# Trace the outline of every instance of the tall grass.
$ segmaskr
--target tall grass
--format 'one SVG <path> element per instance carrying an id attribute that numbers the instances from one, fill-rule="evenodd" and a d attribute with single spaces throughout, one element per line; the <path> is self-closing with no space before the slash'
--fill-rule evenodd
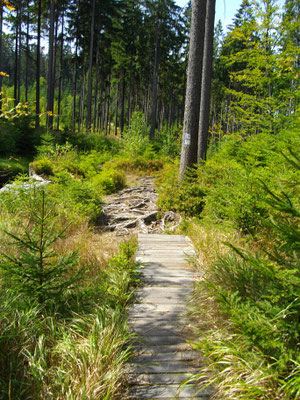
<path id="1" fill-rule="evenodd" d="M 49 226 L 43 222 L 37 209 L 33 219 L 29 217 L 33 210 L 28 205 L 28 201 L 33 208 L 40 208 L 39 202 L 34 202 L 34 195 L 28 190 L 23 193 L 1 197 L 2 206 L 0 214 L 1 228 L 7 231 L 12 231 L 14 238 L 19 238 L 18 247 L 11 248 L 6 236 L 1 229 L 0 261 L 3 265 L 9 261 L 7 256 L 12 253 L 14 265 L 22 269 L 26 267 L 23 261 L 24 257 L 36 251 L 24 240 L 42 232 L 51 253 L 51 262 L 62 260 L 65 255 L 76 250 L 77 262 L 71 269 L 56 277 L 57 282 L 64 282 L 66 277 L 72 279 L 77 270 L 81 270 L 81 279 L 74 284 L 71 291 L 66 288 L 60 297 L 51 301 L 35 301 L 36 295 L 34 287 L 31 292 L 23 290 L 22 284 L 23 274 L 19 274 L 18 286 L 12 282 L 9 268 L 5 268 L 5 280 L 1 271 L 0 292 L 0 397 L 7 399 L 116 399 L 120 397 L 125 380 L 125 363 L 130 355 L 129 341 L 131 337 L 126 323 L 125 310 L 133 295 L 135 280 L 135 264 L 132 257 L 135 251 L 135 244 L 134 240 L 120 244 L 119 251 L 116 241 L 109 236 L 99 237 L 87 223 L 70 225 L 65 231 L 64 236 L 54 234 L 62 228 L 64 220 L 52 197 L 46 193 L 47 199 L 58 212 L 58 221 L 49 221 Z M 30 273 L 34 275 L 37 266 L 35 258 L 25 258 L 31 264 Z M 45 264 L 45 273 L 50 265 Z M 48 213 L 45 208 L 43 214 Z"/>

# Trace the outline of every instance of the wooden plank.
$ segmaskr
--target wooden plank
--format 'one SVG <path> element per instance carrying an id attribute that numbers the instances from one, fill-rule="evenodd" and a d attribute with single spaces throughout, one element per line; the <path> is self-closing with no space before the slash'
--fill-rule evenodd
<path id="1" fill-rule="evenodd" d="M 165 373 L 161 374 L 146 374 L 130 373 L 130 376 L 132 385 L 138 385 L 136 386 L 147 385 L 159 385 L 164 384 L 168 385 L 175 384 L 179 385 L 180 384 L 188 379 L 192 379 L 193 374 L 185 372 L 186 373 L 181 373 L 169 374 Z M 194 383 L 193 381 L 190 383 Z"/>
<path id="2" fill-rule="evenodd" d="M 199 358 L 199 354 L 195 351 L 191 350 L 185 350 L 183 351 L 179 351 L 162 353 L 146 354 L 136 355 L 138 356 L 133 357 L 131 361 L 134 363 L 139 363 L 139 364 L 143 363 L 167 361 L 182 361 L 182 360 L 186 361 L 195 360 Z"/>
<path id="3" fill-rule="evenodd" d="M 133 304 L 129 309 L 128 314 L 130 315 L 136 313 L 143 313 L 146 317 L 147 313 L 158 312 L 173 313 L 184 312 L 186 309 L 185 305 L 169 304 Z"/>
<path id="4" fill-rule="evenodd" d="M 198 398 L 205 399 L 209 398 L 212 390 L 204 389 L 200 392 L 196 389 L 194 385 L 186 385 L 182 387 L 178 387 L 178 385 L 154 385 L 152 386 L 137 386 L 131 390 L 131 395 L 140 400 L 153 399 L 164 399 L 169 398 L 176 399 L 180 399 L 188 397 L 193 398 Z"/>
<path id="5" fill-rule="evenodd" d="M 155 374 L 164 373 L 184 373 L 188 372 L 195 373 L 200 370 L 197 368 L 197 364 L 192 361 L 186 361 L 182 360 L 176 361 L 177 360 L 167 361 L 157 361 L 153 360 L 150 362 L 141 364 L 137 363 L 131 365 L 131 371 L 143 373 L 157 373 Z"/>
<path id="6" fill-rule="evenodd" d="M 175 352 L 188 350 L 192 350 L 192 345 L 186 342 L 182 342 L 182 343 L 175 345 L 163 345 L 151 346 L 147 345 L 141 346 L 135 346 L 136 354 L 157 354 Z"/>
<path id="7" fill-rule="evenodd" d="M 154 321 L 152 324 L 146 323 L 148 324 L 136 324 L 131 326 L 131 330 L 136 333 L 141 335 L 142 334 L 147 335 L 152 334 L 158 336 L 162 336 L 174 334 L 174 332 L 181 334 L 187 333 L 188 329 L 185 325 L 180 326 L 177 324 L 156 324 Z"/>
<path id="8" fill-rule="evenodd" d="M 155 275 L 141 276 L 140 279 L 147 284 L 148 287 L 158 286 L 179 287 L 192 287 L 195 280 L 192 276 L 188 277 L 186 277 L 184 273 L 183 276 L 179 277 L 180 276 L 157 276 Z"/>
<path id="9" fill-rule="evenodd" d="M 180 345 L 183 341 L 184 343 L 184 339 L 180 334 L 176 334 L 174 333 L 170 335 L 155 336 L 153 335 L 146 335 L 138 336 L 134 339 L 133 343 L 138 343 L 141 345 L 149 346 L 174 345 Z"/>

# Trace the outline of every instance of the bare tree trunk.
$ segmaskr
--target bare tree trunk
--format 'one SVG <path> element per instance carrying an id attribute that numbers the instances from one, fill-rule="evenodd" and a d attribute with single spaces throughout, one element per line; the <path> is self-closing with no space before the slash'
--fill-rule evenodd
<path id="1" fill-rule="evenodd" d="M 193 0 L 192 11 L 191 31 L 190 36 L 190 45 L 188 67 L 184 117 L 184 121 L 182 145 L 179 180 L 183 178 L 185 170 L 197 162 L 198 127 L 199 123 L 200 94 L 201 92 L 201 79 L 203 52 L 205 28 L 206 0 Z"/>
<path id="2" fill-rule="evenodd" d="M 74 132 L 75 132 L 76 120 L 76 106 L 77 88 L 77 54 L 78 46 L 78 42 L 76 39 L 76 45 L 74 59 L 73 81 L 73 99 L 72 126 Z"/>
<path id="3" fill-rule="evenodd" d="M 131 106 L 132 88 L 132 74 L 133 76 L 132 69 L 132 57 L 131 55 L 130 62 L 130 74 L 129 81 L 128 98 L 128 124 L 130 123 L 131 115 Z"/>
<path id="4" fill-rule="evenodd" d="M 91 132 L 91 123 L 92 101 L 92 91 L 93 69 L 93 56 L 94 40 L 94 36 L 95 14 L 95 7 L 96 1 L 92 0 L 92 6 L 91 23 L 90 40 L 89 59 L 88 80 L 87 104 L 86 117 L 86 128 L 87 132 Z"/>
<path id="5" fill-rule="evenodd" d="M 18 23 L 19 27 L 18 29 L 19 31 L 19 37 L 18 56 L 17 61 L 18 65 L 17 72 L 17 97 L 16 99 L 18 104 L 20 102 L 21 96 L 21 66 L 22 46 L 22 2 L 20 2 L 19 19 Z"/>
<path id="6" fill-rule="evenodd" d="M 110 119 L 109 115 L 110 113 L 110 84 L 111 86 L 110 80 L 110 76 L 109 79 L 107 86 L 106 106 L 106 110 L 105 127 L 105 134 L 107 137 L 108 133 L 108 126 Z"/>
<path id="7" fill-rule="evenodd" d="M 96 125 L 97 117 L 98 94 L 99 78 L 99 41 L 97 41 L 96 60 L 96 66 L 95 81 L 94 100 L 94 107 L 93 124 L 93 128 L 94 132 L 97 131 Z"/>
<path id="8" fill-rule="evenodd" d="M 42 0 L 38 0 L 38 13 L 37 34 L 37 48 L 36 69 L 36 113 L 35 128 L 39 127 L 40 101 L 40 63 L 41 43 L 41 12 L 42 14 L 41 6 Z"/>
<path id="9" fill-rule="evenodd" d="M 158 83 L 159 56 L 160 36 L 160 23 L 158 20 L 156 25 L 155 42 L 155 49 L 154 66 L 153 70 L 152 91 L 152 107 L 151 111 L 150 130 L 150 140 L 154 139 L 155 130 L 156 126 L 157 106 Z"/>
<path id="10" fill-rule="evenodd" d="M 56 129 L 59 130 L 61 109 L 61 103 L 62 85 L 62 81 L 63 61 L 63 50 L 64 42 L 63 38 L 64 34 L 64 13 L 62 13 L 62 21 L 60 43 L 60 55 L 59 72 L 58 89 L 58 93 L 57 118 L 57 125 Z"/>
<path id="11" fill-rule="evenodd" d="M 30 3 L 29 0 L 27 0 L 27 19 L 26 23 L 27 27 L 26 32 L 26 55 L 25 74 L 25 102 L 28 102 L 28 81 L 29 63 L 30 52 L 29 45 L 29 28 L 30 22 L 29 3 Z"/>
<path id="12" fill-rule="evenodd" d="M 17 18 L 15 30 L 15 55 L 14 74 L 14 101 L 15 107 L 18 103 L 18 99 L 17 101 L 18 93 L 18 77 L 19 75 L 18 70 L 19 64 L 18 62 L 19 54 L 19 9 L 18 4 L 16 8 L 17 14 Z"/>
<path id="13" fill-rule="evenodd" d="M 120 127 L 121 137 L 124 130 L 124 125 L 125 107 L 125 91 L 126 87 L 125 76 L 125 72 L 123 69 L 122 76 L 122 83 L 121 100 L 121 105 L 120 122 Z"/>
<path id="14" fill-rule="evenodd" d="M 117 84 L 116 93 L 116 98 L 115 115 L 115 136 L 117 136 L 118 130 L 118 116 L 119 100 L 119 84 Z"/>
<path id="15" fill-rule="evenodd" d="M 2 72 L 2 52 L 3 54 L 2 47 L 3 27 L 3 4 L 1 0 L 0 5 L 0 72 Z M 0 75 L 0 114 L 2 110 L 2 75 Z"/>
<path id="16" fill-rule="evenodd" d="M 47 91 L 47 127 L 52 130 L 53 128 L 54 91 L 54 35 L 55 13 L 55 0 L 50 0 L 50 19 L 49 40 L 48 63 L 48 68 Z"/>
<path id="17" fill-rule="evenodd" d="M 199 127 L 198 140 L 198 150 L 197 161 L 204 160 L 206 159 L 207 147 L 209 124 L 210 106 L 212 73 L 213 51 L 214 28 L 215 10 L 215 4 L 216 0 L 207 0 L 207 4 L 205 28 L 205 38 L 203 60 L 201 95 Z"/>

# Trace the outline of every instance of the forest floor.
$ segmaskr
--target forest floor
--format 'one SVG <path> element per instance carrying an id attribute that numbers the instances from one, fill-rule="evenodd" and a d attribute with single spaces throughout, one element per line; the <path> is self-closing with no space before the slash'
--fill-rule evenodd
<path id="1" fill-rule="evenodd" d="M 104 198 L 104 203 L 102 209 L 102 213 L 98 219 L 97 224 L 100 231 L 112 231 L 118 236 L 140 233 L 162 233 L 167 230 L 170 232 L 174 231 L 181 221 L 180 215 L 171 211 L 167 212 L 160 212 L 157 208 L 156 203 L 158 195 L 155 189 L 153 177 L 140 177 L 135 179 L 135 181 L 133 185 L 114 194 Z"/>

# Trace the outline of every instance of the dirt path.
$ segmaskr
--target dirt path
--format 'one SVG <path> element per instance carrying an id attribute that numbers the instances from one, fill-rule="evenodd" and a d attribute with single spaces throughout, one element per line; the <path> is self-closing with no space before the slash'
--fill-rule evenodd
<path id="1" fill-rule="evenodd" d="M 157 195 L 154 184 L 154 178 L 148 177 L 137 179 L 137 184 L 129 188 L 124 189 L 112 195 L 108 196 L 104 199 L 103 211 L 98 221 L 98 226 L 101 231 L 113 231 L 118 235 L 126 235 L 132 233 L 162 233 L 167 229 L 172 231 L 179 224 L 181 217 L 172 211 L 163 213 L 159 212 L 156 205 Z"/>

